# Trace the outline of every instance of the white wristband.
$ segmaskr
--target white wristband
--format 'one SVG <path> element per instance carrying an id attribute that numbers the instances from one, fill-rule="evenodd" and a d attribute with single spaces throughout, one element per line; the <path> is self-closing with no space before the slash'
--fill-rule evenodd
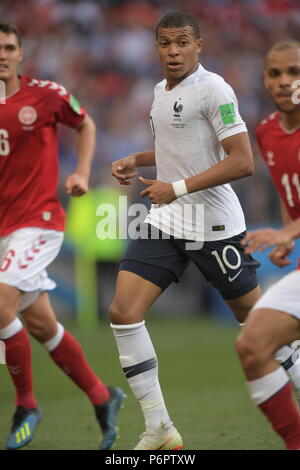
<path id="1" fill-rule="evenodd" d="M 182 180 L 175 182 L 172 183 L 173 189 L 177 198 L 187 194 L 188 192 L 185 182 L 184 178 L 183 180 Z"/>

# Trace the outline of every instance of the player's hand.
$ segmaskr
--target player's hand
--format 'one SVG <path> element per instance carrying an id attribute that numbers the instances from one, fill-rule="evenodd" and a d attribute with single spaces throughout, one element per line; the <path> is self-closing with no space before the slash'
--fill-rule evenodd
<path id="1" fill-rule="evenodd" d="M 291 242 L 291 243 L 285 246 L 280 246 L 273 249 L 268 255 L 271 262 L 279 267 L 284 267 L 291 264 L 291 261 L 286 258 L 290 254 L 294 247 L 294 242 Z"/>
<path id="2" fill-rule="evenodd" d="M 66 180 L 65 185 L 66 193 L 74 197 L 78 197 L 84 195 L 88 190 L 88 177 L 82 175 L 75 172 L 75 173 L 71 174 Z"/>
<path id="3" fill-rule="evenodd" d="M 261 252 L 264 251 L 271 246 L 274 245 L 278 247 L 285 247 L 290 244 L 293 240 L 288 232 L 284 228 L 276 230 L 272 229 L 264 229 L 248 233 L 244 238 L 241 243 L 243 245 L 249 244 L 248 245 L 245 250 L 246 254 L 251 254 L 257 250 Z"/>
<path id="4" fill-rule="evenodd" d="M 167 183 L 156 180 L 152 180 L 143 178 L 144 177 L 139 177 L 139 180 L 144 184 L 148 186 L 148 187 L 140 193 L 141 198 L 142 197 L 148 196 L 153 204 L 167 204 L 175 200 L 176 198 L 173 187 L 171 183 Z"/>
<path id="5" fill-rule="evenodd" d="M 112 175 L 118 180 L 121 185 L 130 185 L 131 183 L 130 179 L 136 176 L 137 176 L 136 167 L 136 159 L 134 154 L 131 154 L 124 158 L 116 161 L 112 163 Z"/>

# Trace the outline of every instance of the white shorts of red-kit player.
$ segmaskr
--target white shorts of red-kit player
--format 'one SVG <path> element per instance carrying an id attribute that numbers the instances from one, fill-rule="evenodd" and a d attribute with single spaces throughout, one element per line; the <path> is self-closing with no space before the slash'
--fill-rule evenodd
<path id="1" fill-rule="evenodd" d="M 19 310 L 22 311 L 34 302 L 41 292 L 45 291 L 52 290 L 56 287 L 56 283 L 48 277 L 46 269 L 59 253 L 63 241 L 64 233 L 60 231 L 35 228 L 21 228 L 4 237 L 0 237 L 0 282 L 16 288 L 23 292 Z"/>
<path id="2" fill-rule="evenodd" d="M 288 274 L 268 289 L 253 307 L 253 310 L 262 309 L 260 308 L 277 310 L 291 315 L 300 320 L 300 271 L 299 269 Z"/>

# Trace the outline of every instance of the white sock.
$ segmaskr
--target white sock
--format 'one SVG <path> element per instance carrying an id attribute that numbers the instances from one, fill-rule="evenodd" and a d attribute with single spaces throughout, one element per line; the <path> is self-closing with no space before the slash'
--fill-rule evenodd
<path id="1" fill-rule="evenodd" d="M 172 424 L 165 405 L 158 379 L 158 368 L 156 354 L 144 322 L 127 325 L 110 325 L 113 329 L 119 352 L 121 365 L 133 393 L 139 402 L 143 412 L 145 420 L 146 428 L 153 427 L 151 428 L 159 427 L 163 421 L 168 424 Z"/>
<path id="2" fill-rule="evenodd" d="M 18 319 L 20 318 L 15 318 L 8 326 L 2 329 L 0 329 L 0 340 L 4 340 L 9 338 L 13 336 L 23 329 L 23 327 L 22 322 Z"/>
<path id="3" fill-rule="evenodd" d="M 289 367 L 286 371 L 292 383 L 297 403 L 299 408 L 300 408 L 300 358 L 298 358 L 293 364 L 289 366 Z"/>
<path id="4" fill-rule="evenodd" d="M 274 356 L 276 360 L 286 368 L 284 365 L 285 361 L 287 363 L 290 358 L 293 363 L 298 359 L 299 353 L 298 347 L 293 347 L 291 343 L 282 347 L 276 351 Z"/>
<path id="5" fill-rule="evenodd" d="M 283 367 L 290 378 L 292 383 L 298 405 L 300 408 L 300 359 L 299 355 L 298 342 L 294 342 L 295 344 L 292 343 L 289 345 L 284 346 L 278 350 L 275 354 L 275 359 L 280 362 Z"/>
<path id="6" fill-rule="evenodd" d="M 300 362 L 299 341 L 294 341 L 294 342 L 284 346 L 277 350 L 274 355 L 275 358 L 281 365 L 285 370 L 291 380 L 296 397 L 299 408 L 300 408 Z M 242 326 L 246 323 L 240 323 L 240 326 Z"/>
<path id="7" fill-rule="evenodd" d="M 287 384 L 289 380 L 285 371 L 280 365 L 275 371 L 264 376 L 258 379 L 247 382 L 247 385 L 252 399 L 255 404 L 259 405 L 266 401 L 278 392 L 282 388 Z"/>
<path id="8" fill-rule="evenodd" d="M 43 346 L 50 352 L 54 351 L 61 341 L 63 337 L 64 333 L 64 329 L 63 325 L 58 322 L 57 323 L 57 331 L 55 335 L 49 340 L 47 342 L 43 343 Z"/>

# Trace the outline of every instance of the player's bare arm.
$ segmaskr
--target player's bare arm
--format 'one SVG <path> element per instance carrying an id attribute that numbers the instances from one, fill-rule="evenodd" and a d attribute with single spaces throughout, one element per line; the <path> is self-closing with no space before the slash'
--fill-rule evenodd
<path id="1" fill-rule="evenodd" d="M 294 241 L 290 241 L 292 242 L 288 245 L 276 247 L 270 252 L 268 256 L 272 263 L 279 267 L 284 267 L 291 264 L 291 261 L 286 258 L 291 253 L 294 248 Z M 281 216 L 283 225 L 285 226 L 292 222 L 292 220 L 288 212 L 285 204 L 281 197 L 280 198 Z"/>
<path id="2" fill-rule="evenodd" d="M 148 187 L 140 193 L 140 196 L 143 197 L 147 196 L 153 204 L 167 204 L 175 200 L 176 197 L 172 183 L 163 182 L 156 180 L 146 179 L 142 177 L 138 177 L 140 181 Z"/>
<path id="3" fill-rule="evenodd" d="M 186 189 L 186 193 L 190 193 L 231 182 L 231 181 L 248 176 L 252 175 L 253 171 L 253 159 L 252 152 L 249 140 L 248 133 L 244 132 L 224 139 L 221 143 L 228 157 L 223 160 L 202 173 L 191 177 L 185 180 Z M 148 196 L 154 204 L 167 204 L 175 200 L 177 197 L 175 193 L 173 184 L 154 180 L 145 179 L 140 177 L 141 182 L 148 186 L 146 189 L 141 192 L 141 197 Z"/>
<path id="4" fill-rule="evenodd" d="M 253 156 L 247 131 L 229 137 L 221 141 L 221 144 L 227 154 L 227 158 L 216 164 L 202 173 L 191 177 L 185 180 L 188 192 L 190 193 L 217 186 L 225 184 L 244 177 L 251 176 L 253 173 Z"/>
<path id="5" fill-rule="evenodd" d="M 120 184 L 125 185 L 132 184 L 129 180 L 137 176 L 136 168 L 140 167 L 151 166 L 155 166 L 155 151 L 152 149 L 144 151 L 131 154 L 123 158 L 112 163 L 112 175 L 118 180 Z"/>
<path id="6" fill-rule="evenodd" d="M 257 250 L 261 252 L 274 245 L 278 247 L 284 247 L 291 244 L 293 240 L 300 237 L 300 219 L 297 219 L 289 224 L 282 228 L 277 230 L 268 228 L 251 232 L 246 235 L 242 242 L 243 245 L 249 244 L 246 248 L 246 253 L 251 254 Z"/>
<path id="7" fill-rule="evenodd" d="M 78 162 L 75 171 L 66 179 L 65 187 L 68 194 L 74 197 L 80 197 L 88 191 L 88 184 L 92 160 L 94 155 L 96 142 L 96 127 L 94 122 L 91 117 L 87 115 L 76 131 L 76 140 L 77 156 Z"/>
<path id="8" fill-rule="evenodd" d="M 292 221 L 292 220 L 291 216 L 290 216 L 285 203 L 281 197 L 280 198 L 280 205 L 281 217 L 283 226 L 285 226 L 291 223 Z"/>

